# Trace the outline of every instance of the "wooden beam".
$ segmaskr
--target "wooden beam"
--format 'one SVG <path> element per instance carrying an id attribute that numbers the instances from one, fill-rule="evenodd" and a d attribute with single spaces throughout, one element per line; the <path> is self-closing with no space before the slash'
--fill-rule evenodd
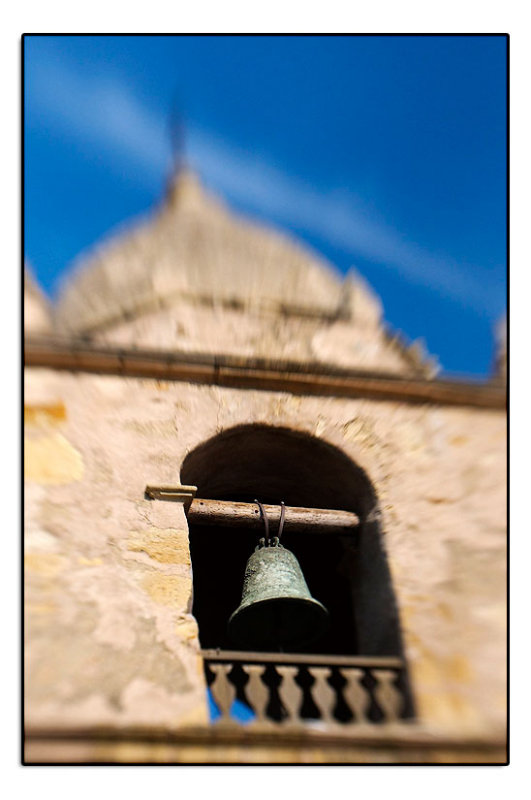
<path id="1" fill-rule="evenodd" d="M 265 529 L 258 506 L 254 503 L 248 503 L 195 498 L 191 503 L 188 513 L 189 523 L 196 525 L 213 525 L 247 529 L 253 532 Z M 320 509 L 300 507 L 286 507 L 284 532 L 304 531 L 327 534 L 352 534 L 359 524 L 359 517 L 354 513 L 340 510 Z M 270 535 L 275 536 L 279 524 L 281 507 L 277 505 L 264 505 L 270 524 Z"/>

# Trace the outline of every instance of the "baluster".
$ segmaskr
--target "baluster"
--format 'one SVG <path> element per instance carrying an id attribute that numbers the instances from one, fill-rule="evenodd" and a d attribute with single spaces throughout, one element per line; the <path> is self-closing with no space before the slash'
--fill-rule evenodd
<path id="1" fill-rule="evenodd" d="M 342 669 L 342 674 L 348 683 L 343 689 L 344 698 L 355 716 L 354 723 L 364 723 L 368 722 L 368 712 L 370 705 L 370 696 L 368 691 L 361 682 L 364 674 L 363 669 L 351 668 Z"/>
<path id="2" fill-rule="evenodd" d="M 209 663 L 209 668 L 215 675 L 214 681 L 210 687 L 213 698 L 221 713 L 221 717 L 215 722 L 220 723 L 234 723 L 230 716 L 230 710 L 236 694 L 236 689 L 229 679 L 228 674 L 232 668 L 232 664 L 214 663 Z"/>
<path id="3" fill-rule="evenodd" d="M 265 711 L 269 700 L 269 689 L 262 680 L 262 676 L 264 673 L 264 667 L 259 665 L 245 665 L 244 669 L 249 676 L 249 680 L 245 687 L 245 691 L 247 698 L 254 710 L 256 717 L 253 724 L 266 722 L 270 722 L 266 715 Z"/>
<path id="4" fill-rule="evenodd" d="M 295 680 L 299 667 L 283 666 L 277 666 L 277 672 L 282 676 L 282 681 L 279 690 L 279 695 L 283 706 L 289 714 L 286 722 L 300 722 L 300 711 L 303 694 L 301 689 Z"/>
<path id="5" fill-rule="evenodd" d="M 377 682 L 374 691 L 376 699 L 384 714 L 386 722 L 396 721 L 399 717 L 402 705 L 402 698 L 394 683 L 397 675 L 395 671 L 382 669 L 372 669 L 372 672 Z"/>
<path id="6" fill-rule="evenodd" d="M 334 708 L 336 703 L 336 693 L 328 683 L 327 678 L 331 673 L 330 669 L 326 667 L 322 667 L 310 666 L 309 670 L 315 681 L 311 689 L 313 699 L 321 714 L 321 720 L 327 722 L 335 722 L 333 715 Z"/>

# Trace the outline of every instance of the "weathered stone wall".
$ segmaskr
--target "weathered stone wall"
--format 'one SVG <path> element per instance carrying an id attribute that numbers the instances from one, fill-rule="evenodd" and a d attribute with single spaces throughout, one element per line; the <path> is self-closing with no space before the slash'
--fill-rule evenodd
<path id="1" fill-rule="evenodd" d="M 501 412 L 366 400 L 295 397 L 285 394 L 30 369 L 27 373 L 26 406 L 26 711 L 29 726 L 136 725 L 174 729 L 208 722 L 196 623 L 191 615 L 192 581 L 185 514 L 180 504 L 144 500 L 145 485 L 176 485 L 179 481 L 179 468 L 186 454 L 211 436 L 238 424 L 265 423 L 303 431 L 337 445 L 365 470 L 376 488 L 383 513 L 384 540 L 397 599 L 419 722 L 425 729 L 457 735 L 476 734 L 499 736 L 505 725 L 505 416 Z"/>

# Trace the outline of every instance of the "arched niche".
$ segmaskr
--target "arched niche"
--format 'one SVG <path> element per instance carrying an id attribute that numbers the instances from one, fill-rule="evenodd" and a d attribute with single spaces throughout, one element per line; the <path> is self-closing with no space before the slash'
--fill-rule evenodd
<path id="1" fill-rule="evenodd" d="M 282 539 L 283 544 L 297 556 L 312 595 L 328 607 L 331 622 L 328 632 L 311 646 L 311 652 L 317 654 L 402 655 L 397 609 L 382 541 L 376 492 L 365 471 L 338 448 L 312 436 L 285 428 L 266 425 L 246 425 L 229 429 L 203 443 L 188 454 L 181 467 L 181 483 L 198 487 L 197 497 L 248 502 L 258 499 L 266 503 L 353 511 L 360 517 L 360 524 L 355 535 L 345 536 L 304 532 L 291 532 L 287 523 Z M 190 542 L 194 581 L 194 613 L 198 621 L 202 648 L 232 649 L 226 630 L 227 619 L 240 602 L 245 565 L 257 542 L 256 532 L 190 525 Z"/>

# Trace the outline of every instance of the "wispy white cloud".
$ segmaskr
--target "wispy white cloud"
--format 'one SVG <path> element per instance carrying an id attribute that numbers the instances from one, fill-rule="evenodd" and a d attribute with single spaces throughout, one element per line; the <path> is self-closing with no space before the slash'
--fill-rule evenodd
<path id="1" fill-rule="evenodd" d="M 472 274 L 468 269 L 451 258 L 438 255 L 405 238 L 389 224 L 377 219 L 361 199 L 342 189 L 318 190 L 296 177 L 287 174 L 275 167 L 196 130 L 191 138 L 190 151 L 195 162 L 215 184 L 251 210 L 267 214 L 280 223 L 307 231 L 352 255 L 387 267 L 412 283 L 430 288 L 444 296 L 476 310 L 488 312 L 497 311 L 496 287 Z"/>
<path id="2" fill-rule="evenodd" d="M 31 90 L 30 101 L 26 110 L 27 117 L 52 133 L 79 141 L 87 147 L 91 146 L 109 157 L 140 172 L 139 178 L 159 176 L 170 164 L 170 148 L 168 134 L 163 119 L 137 100 L 129 88 L 120 81 L 112 77 L 80 75 L 60 64 L 50 61 L 32 70 L 28 79 Z"/>
<path id="3" fill-rule="evenodd" d="M 235 147 L 210 133 L 191 125 L 187 129 L 187 149 L 191 161 L 212 185 L 250 211 L 270 217 L 279 224 L 308 232 L 349 253 L 353 259 L 362 258 L 392 270 L 408 282 L 429 288 L 480 313 L 495 314 L 499 308 L 498 286 L 452 259 L 438 254 L 404 237 L 392 226 L 368 211 L 361 199 L 352 193 L 336 187 L 319 190 L 252 153 Z M 139 180 L 152 180 L 167 173 L 171 160 L 167 120 L 138 99 L 124 82 L 111 76 L 79 74 L 58 63 L 50 62 L 31 73 L 31 105 L 28 113 L 60 136 L 74 137 L 87 147 L 91 146 L 134 171 Z"/>

